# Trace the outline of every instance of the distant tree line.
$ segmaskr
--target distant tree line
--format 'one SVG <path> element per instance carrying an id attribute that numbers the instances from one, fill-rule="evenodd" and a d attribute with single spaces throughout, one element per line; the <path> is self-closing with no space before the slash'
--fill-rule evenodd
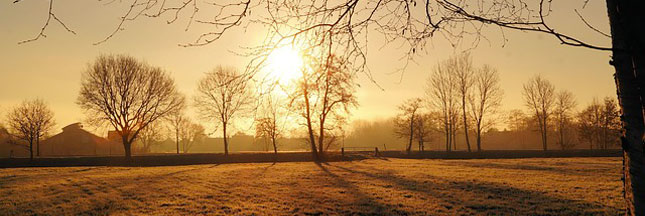
<path id="1" fill-rule="evenodd" d="M 549 134 L 556 136 L 555 143 L 562 149 L 574 148 L 576 141 L 573 132 L 578 133 L 578 141 L 589 143 L 589 148 L 606 149 L 617 145 L 620 134 L 620 125 L 619 112 L 616 100 L 608 97 L 601 103 L 596 100 L 578 113 L 576 109 L 577 103 L 574 94 L 565 90 L 556 91 L 552 83 L 539 75 L 530 78 L 523 86 L 522 93 L 527 112 L 517 109 L 505 113 L 500 110 L 503 95 L 497 70 L 490 65 L 474 66 L 468 53 L 453 56 L 435 65 L 428 78 L 425 90 L 426 98 L 413 98 L 405 101 L 399 107 L 399 111 L 394 120 L 394 134 L 398 137 L 406 140 L 405 151 L 411 153 L 413 140 L 417 142 L 419 151 L 424 151 L 424 143 L 437 140 L 439 133 L 447 151 L 457 150 L 456 140 L 461 129 L 467 152 L 472 150 L 470 134 L 474 134 L 477 152 L 482 150 L 482 137 L 488 130 L 495 130 L 495 126 L 500 126 L 502 119 L 507 118 L 507 129 L 514 131 L 530 130 L 539 132 L 543 150 L 548 150 Z"/>
<path id="2" fill-rule="evenodd" d="M 485 147 L 482 137 L 505 121 L 507 129 L 519 136 L 525 132 L 539 132 L 543 150 L 548 150 L 549 134 L 554 136 L 556 145 L 563 149 L 573 148 L 577 143 L 585 143 L 592 149 L 606 149 L 616 146 L 620 132 L 619 111 L 615 100 L 607 96 L 602 102 L 595 99 L 584 109 L 576 111 L 577 104 L 573 94 L 565 90 L 556 91 L 554 85 L 540 75 L 530 78 L 521 91 L 528 112 L 517 109 L 506 112 L 500 110 L 503 95 L 497 70 L 490 65 L 474 66 L 470 54 L 464 53 L 440 62 L 431 70 L 424 89 L 426 97 L 408 99 L 399 106 L 399 111 L 390 124 L 355 124 L 349 134 L 346 134 L 347 117 L 356 105 L 354 74 L 350 73 L 342 60 L 332 58 L 332 62 L 320 62 L 312 57 L 301 71 L 303 75 L 286 85 L 257 82 L 246 74 L 229 67 L 218 66 L 199 80 L 193 104 L 198 111 L 200 119 L 213 123 L 222 133 L 224 154 L 228 156 L 230 131 L 236 121 L 251 119 L 255 128 L 255 139 L 267 149 L 271 149 L 277 154 L 281 139 L 288 135 L 302 137 L 315 159 L 322 159 L 328 149 L 339 147 L 346 137 L 351 140 L 362 140 L 361 136 L 373 136 L 384 132 L 367 132 L 366 127 L 388 127 L 386 134 L 394 133 L 394 138 L 385 137 L 362 145 L 377 145 L 385 140 L 396 143 L 405 140 L 404 150 L 409 153 L 416 147 L 418 151 L 426 151 L 426 144 L 442 142 L 446 151 L 458 150 L 457 139 L 462 137 L 467 151 L 482 151 Z M 108 126 L 119 135 L 126 157 L 131 157 L 133 148 L 140 153 L 147 153 L 168 139 L 174 140 L 177 153 L 188 153 L 195 143 L 204 143 L 208 133 L 202 124 L 197 123 L 185 114 L 188 105 L 183 94 L 178 92 L 168 72 L 126 55 L 101 55 L 82 74 L 81 89 L 77 103 L 85 112 L 89 123 Z M 25 147 L 33 155 L 40 156 L 40 141 L 51 132 L 54 125 L 53 112 L 42 99 L 23 102 L 5 115 L 11 144 Z M 475 145 L 471 147 L 471 137 Z"/>

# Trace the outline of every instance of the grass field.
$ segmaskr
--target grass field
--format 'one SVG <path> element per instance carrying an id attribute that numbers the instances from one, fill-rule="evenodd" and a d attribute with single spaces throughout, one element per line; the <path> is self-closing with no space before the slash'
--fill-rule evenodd
<path id="1" fill-rule="evenodd" d="M 55 168 L 18 168 L 0 169 L 0 215 L 29 215 L 36 214 L 59 215 L 102 215 L 106 214 L 125 215 L 218 215 L 222 214 L 249 215 L 444 215 L 616 215 L 624 213 L 622 201 L 621 158 L 534 158 L 530 159 L 484 159 L 462 160 L 402 159 L 372 159 L 359 161 L 318 164 L 307 162 L 227 164 L 154 167 L 77 167 Z"/>

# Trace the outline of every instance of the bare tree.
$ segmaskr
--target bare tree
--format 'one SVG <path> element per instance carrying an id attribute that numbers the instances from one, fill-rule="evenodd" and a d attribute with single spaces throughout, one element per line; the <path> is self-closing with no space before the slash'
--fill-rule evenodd
<path id="1" fill-rule="evenodd" d="M 222 134 L 224 141 L 224 152 L 227 157 L 229 153 L 228 130 L 235 119 L 246 116 L 253 108 L 254 96 L 251 88 L 250 77 L 240 73 L 235 69 L 218 66 L 199 81 L 198 86 L 197 94 L 194 99 L 196 108 L 197 107 L 202 118 L 209 120 L 214 120 L 218 124 L 222 126 Z"/>
<path id="2" fill-rule="evenodd" d="M 36 100 L 24 101 L 18 106 L 14 108 L 7 113 L 7 120 L 8 128 L 11 134 L 19 139 L 24 141 L 28 144 L 27 148 L 30 154 L 30 160 L 33 160 L 34 154 L 34 144 L 36 144 L 36 155 L 40 157 L 40 139 L 48 133 L 52 129 L 55 124 L 53 119 L 54 115 L 53 113 L 43 100 L 39 99 L 34 99 Z"/>
<path id="3" fill-rule="evenodd" d="M 571 143 L 567 137 L 567 132 L 570 128 L 569 127 L 571 124 L 571 118 L 572 113 L 576 106 L 576 101 L 574 96 L 571 92 L 564 90 L 558 92 L 555 96 L 555 105 L 554 112 L 556 125 L 556 129 L 558 133 L 558 143 L 563 150 L 573 147 L 573 143 Z"/>
<path id="4" fill-rule="evenodd" d="M 423 114 L 418 114 L 415 120 L 413 133 L 414 137 L 418 144 L 418 150 L 422 152 L 425 151 L 425 143 L 432 140 L 432 134 L 436 129 L 436 113 L 421 113 Z"/>
<path id="5" fill-rule="evenodd" d="M 89 121 L 97 123 L 108 123 L 121 137 L 125 152 L 125 157 L 130 161 L 132 143 L 147 126 L 176 111 L 182 107 L 185 99 L 176 89 L 173 79 L 160 68 L 151 66 L 126 55 L 100 55 L 82 74 L 81 88 L 77 103 L 85 111 Z"/>
<path id="6" fill-rule="evenodd" d="M 620 128 L 620 116 L 617 107 L 615 99 L 609 98 L 611 97 L 607 97 L 603 100 L 603 104 L 601 109 L 602 139 L 603 149 L 608 149 L 609 145 L 617 142 L 618 140 Z"/>
<path id="7" fill-rule="evenodd" d="M 499 75 L 496 69 L 488 65 L 484 65 L 482 68 L 478 69 L 474 75 L 473 91 L 469 100 L 471 110 L 470 114 L 472 117 L 475 124 L 475 128 L 477 147 L 477 151 L 481 151 L 481 142 L 482 132 L 492 127 L 495 123 L 491 117 L 491 116 L 497 112 L 501 104 L 501 101 L 503 97 L 503 91 L 500 86 L 500 80 Z"/>
<path id="8" fill-rule="evenodd" d="M 284 128 L 283 127 L 287 124 L 282 120 L 287 116 L 280 105 L 277 96 L 270 93 L 266 95 L 266 99 L 261 107 L 262 117 L 256 120 L 256 137 L 261 138 L 265 141 L 265 144 L 271 144 L 273 148 L 275 154 L 277 155 L 278 139 L 282 136 Z"/>
<path id="9" fill-rule="evenodd" d="M 325 141 L 326 133 L 338 128 L 336 127 L 328 127 L 335 124 L 334 120 L 343 120 L 342 116 L 349 114 L 350 108 L 355 107 L 357 104 L 355 93 L 356 90 L 354 80 L 355 76 L 346 67 L 346 61 L 335 58 L 329 58 L 327 62 L 313 56 L 310 56 L 310 64 L 302 70 L 302 76 L 296 82 L 296 87 L 293 91 L 289 93 L 290 109 L 298 113 L 305 120 L 305 124 L 309 138 L 309 143 L 312 149 L 312 154 L 315 160 L 320 160 L 324 155 L 326 143 Z"/>
<path id="10" fill-rule="evenodd" d="M 412 145 L 415 135 L 415 129 L 419 123 L 420 123 L 418 119 L 420 115 L 420 110 L 423 106 L 422 102 L 424 102 L 419 98 L 413 98 L 405 101 L 403 104 L 399 105 L 399 112 L 395 120 L 395 130 L 394 132 L 397 137 L 404 138 L 408 138 L 408 143 L 406 146 L 406 150 L 407 154 L 411 154 Z"/>
<path id="11" fill-rule="evenodd" d="M 172 130 L 175 136 L 176 151 L 176 155 L 180 153 L 180 135 L 181 129 L 187 126 L 187 118 L 184 113 L 183 108 L 179 110 L 176 110 L 178 111 L 172 113 L 167 117 L 167 121 L 169 122 L 171 130 Z"/>
<path id="12" fill-rule="evenodd" d="M 467 99 L 471 97 L 471 88 L 473 85 L 474 81 L 473 77 L 475 70 L 473 67 L 472 60 L 469 53 L 465 53 L 460 55 L 454 56 L 446 61 L 446 69 L 451 70 L 451 75 L 455 76 L 456 85 L 458 96 L 460 97 L 461 115 L 463 120 L 462 125 L 467 146 L 467 150 L 471 153 L 471 148 L 469 136 L 469 123 L 467 111 L 467 105 L 468 107 Z"/>
<path id="13" fill-rule="evenodd" d="M 192 147 L 196 143 L 203 142 L 206 137 L 205 130 L 203 126 L 199 124 L 191 122 L 190 120 L 186 120 L 180 130 L 180 135 L 179 135 L 183 153 L 188 153 Z"/>
<path id="14" fill-rule="evenodd" d="M 547 142 L 548 124 L 554 108 L 555 102 L 555 88 L 550 82 L 539 75 L 537 75 L 529 80 L 523 87 L 523 96 L 527 107 L 533 111 L 537 121 L 542 140 L 543 150 L 547 151 Z"/>
<path id="15" fill-rule="evenodd" d="M 139 134 L 139 138 L 134 142 L 141 145 L 137 148 L 141 153 L 150 153 L 152 147 L 161 144 L 165 138 L 165 133 L 161 130 L 163 130 L 158 121 L 151 123 L 143 129 Z"/>
<path id="16" fill-rule="evenodd" d="M 509 130 L 514 131 L 523 131 L 527 129 L 528 125 L 527 123 L 528 119 L 527 115 L 521 110 L 519 109 L 512 109 L 514 110 L 510 110 L 506 117 L 507 118 L 506 122 L 509 128 Z"/>
<path id="17" fill-rule="evenodd" d="M 584 109 L 577 114 L 577 123 L 579 138 L 581 141 L 585 141 L 589 143 L 589 149 L 593 149 L 594 144 L 596 144 L 597 148 L 601 148 L 599 134 L 600 136 L 600 127 L 602 120 L 602 109 L 601 105 L 595 97 L 592 102 Z"/>
<path id="18" fill-rule="evenodd" d="M 454 68 L 450 61 L 444 61 L 437 64 L 434 68 L 432 73 L 427 81 L 426 88 L 426 97 L 428 98 L 429 106 L 438 109 L 440 113 L 442 123 L 443 131 L 445 138 L 446 151 L 451 151 L 454 146 L 455 148 L 455 136 L 457 129 L 458 103 L 457 98 L 459 93 L 456 90 L 455 86 L 458 86 L 453 71 Z"/>

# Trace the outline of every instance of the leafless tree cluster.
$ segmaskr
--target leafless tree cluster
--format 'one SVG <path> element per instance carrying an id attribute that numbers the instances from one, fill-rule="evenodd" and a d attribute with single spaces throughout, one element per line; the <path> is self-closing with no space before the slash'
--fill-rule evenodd
<path id="1" fill-rule="evenodd" d="M 36 155 L 40 157 L 40 141 L 53 127 L 55 123 L 53 118 L 54 114 L 45 102 L 40 99 L 25 101 L 8 112 L 6 117 L 9 131 L 12 136 L 27 143 L 27 148 L 30 154 L 30 159 L 33 159 L 34 155 L 34 144 L 36 144 Z"/>
<path id="2" fill-rule="evenodd" d="M 541 135 L 543 150 L 548 150 L 548 134 L 551 129 L 550 125 L 554 125 L 558 136 L 557 142 L 562 149 L 571 148 L 573 144 L 569 135 L 570 131 L 574 127 L 572 123 L 573 113 L 577 104 L 574 96 L 571 92 L 564 90 L 556 92 L 555 87 L 550 81 L 539 75 L 531 78 L 523 87 L 523 96 L 527 107 L 533 115 L 532 119 L 536 121 L 538 129 Z"/>
<path id="3" fill-rule="evenodd" d="M 595 99 L 586 107 L 577 114 L 577 124 L 579 132 L 579 136 L 580 140 L 589 144 L 589 148 L 593 149 L 595 144 L 597 149 L 606 149 L 618 142 L 619 134 L 620 136 L 620 124 L 619 111 L 617 107 L 617 104 L 614 99 L 608 97 L 603 100 L 602 103 Z"/>
<path id="4" fill-rule="evenodd" d="M 161 144 L 165 139 L 165 134 L 161 125 L 161 121 L 156 121 L 146 127 L 140 132 L 138 137 L 133 145 L 137 146 L 135 149 L 142 153 L 150 153 L 153 146 L 157 146 Z"/>
<path id="5" fill-rule="evenodd" d="M 471 151 L 469 136 L 469 131 L 474 130 L 477 142 L 477 150 L 481 152 L 481 140 L 482 132 L 492 126 L 494 122 L 492 117 L 497 111 L 500 105 L 503 94 L 500 85 L 499 75 L 496 69 L 489 65 L 485 65 L 479 68 L 473 67 L 471 58 L 469 54 L 465 53 L 450 58 L 437 64 L 428 79 L 426 89 L 426 96 L 430 107 L 437 110 L 440 113 L 443 131 L 446 143 L 446 149 L 449 151 L 456 147 L 455 142 L 455 138 L 459 127 L 463 128 L 468 151 Z M 474 128 L 469 127 L 474 124 Z"/>
<path id="6" fill-rule="evenodd" d="M 288 116 L 287 107 L 281 106 L 280 102 L 285 102 L 274 93 L 268 93 L 262 103 L 260 113 L 261 111 L 260 117 L 256 121 L 256 132 L 255 137 L 263 140 L 265 146 L 271 145 L 276 155 L 278 150 L 278 139 L 284 136 L 285 128 L 287 124 L 286 119 Z"/>
<path id="7" fill-rule="evenodd" d="M 426 127 L 424 120 L 428 120 L 420 116 L 423 116 L 422 110 L 423 106 L 423 101 L 419 98 L 412 98 L 414 99 L 409 99 L 399 106 L 399 112 L 394 120 L 395 127 L 394 132 L 399 138 L 408 138 L 408 143 L 405 148 L 407 153 L 410 155 L 413 141 L 417 136 L 420 141 L 420 145 L 423 145 L 424 136 L 419 137 L 416 135 L 426 135 L 420 132 L 425 132 Z"/>
<path id="8" fill-rule="evenodd" d="M 554 117 L 556 128 L 558 135 L 558 139 L 557 144 L 563 149 L 568 149 L 573 147 L 574 143 L 571 136 L 569 136 L 570 132 L 574 128 L 573 119 L 573 113 L 575 108 L 577 104 L 574 95 L 570 91 L 562 90 L 557 92 L 555 97 Z"/>
<path id="9" fill-rule="evenodd" d="M 160 68 L 154 67 L 128 56 L 122 55 L 101 55 L 82 73 L 81 88 L 77 103 L 86 113 L 89 121 L 95 123 L 105 123 L 111 126 L 121 136 L 127 158 L 131 158 L 131 146 L 134 141 L 146 127 L 180 109 L 184 103 L 184 96 L 177 92 L 173 79 Z"/>
<path id="10" fill-rule="evenodd" d="M 537 75 L 529 80 L 523 87 L 523 96 L 527 107 L 533 112 L 535 120 L 537 120 L 539 129 L 541 135 L 543 150 L 547 150 L 547 140 L 549 120 L 551 120 L 555 103 L 556 96 L 555 87 L 550 82 L 539 75 Z"/>

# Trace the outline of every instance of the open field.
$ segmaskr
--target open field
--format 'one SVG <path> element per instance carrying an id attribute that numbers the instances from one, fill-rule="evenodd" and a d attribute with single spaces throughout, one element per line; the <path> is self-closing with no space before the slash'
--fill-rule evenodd
<path id="1" fill-rule="evenodd" d="M 232 214 L 237 215 L 318 215 L 322 214 L 431 215 L 615 215 L 623 213 L 621 171 L 621 158 L 555 158 L 448 160 L 430 159 L 371 159 L 349 162 L 334 162 L 319 164 L 307 162 L 221 164 L 154 167 L 73 167 L 19 168 L 0 169 L 0 215 L 30 215 L 34 214 L 67 215 L 73 214 L 90 215 L 114 214 L 119 215 L 141 214 L 166 215 Z"/>

